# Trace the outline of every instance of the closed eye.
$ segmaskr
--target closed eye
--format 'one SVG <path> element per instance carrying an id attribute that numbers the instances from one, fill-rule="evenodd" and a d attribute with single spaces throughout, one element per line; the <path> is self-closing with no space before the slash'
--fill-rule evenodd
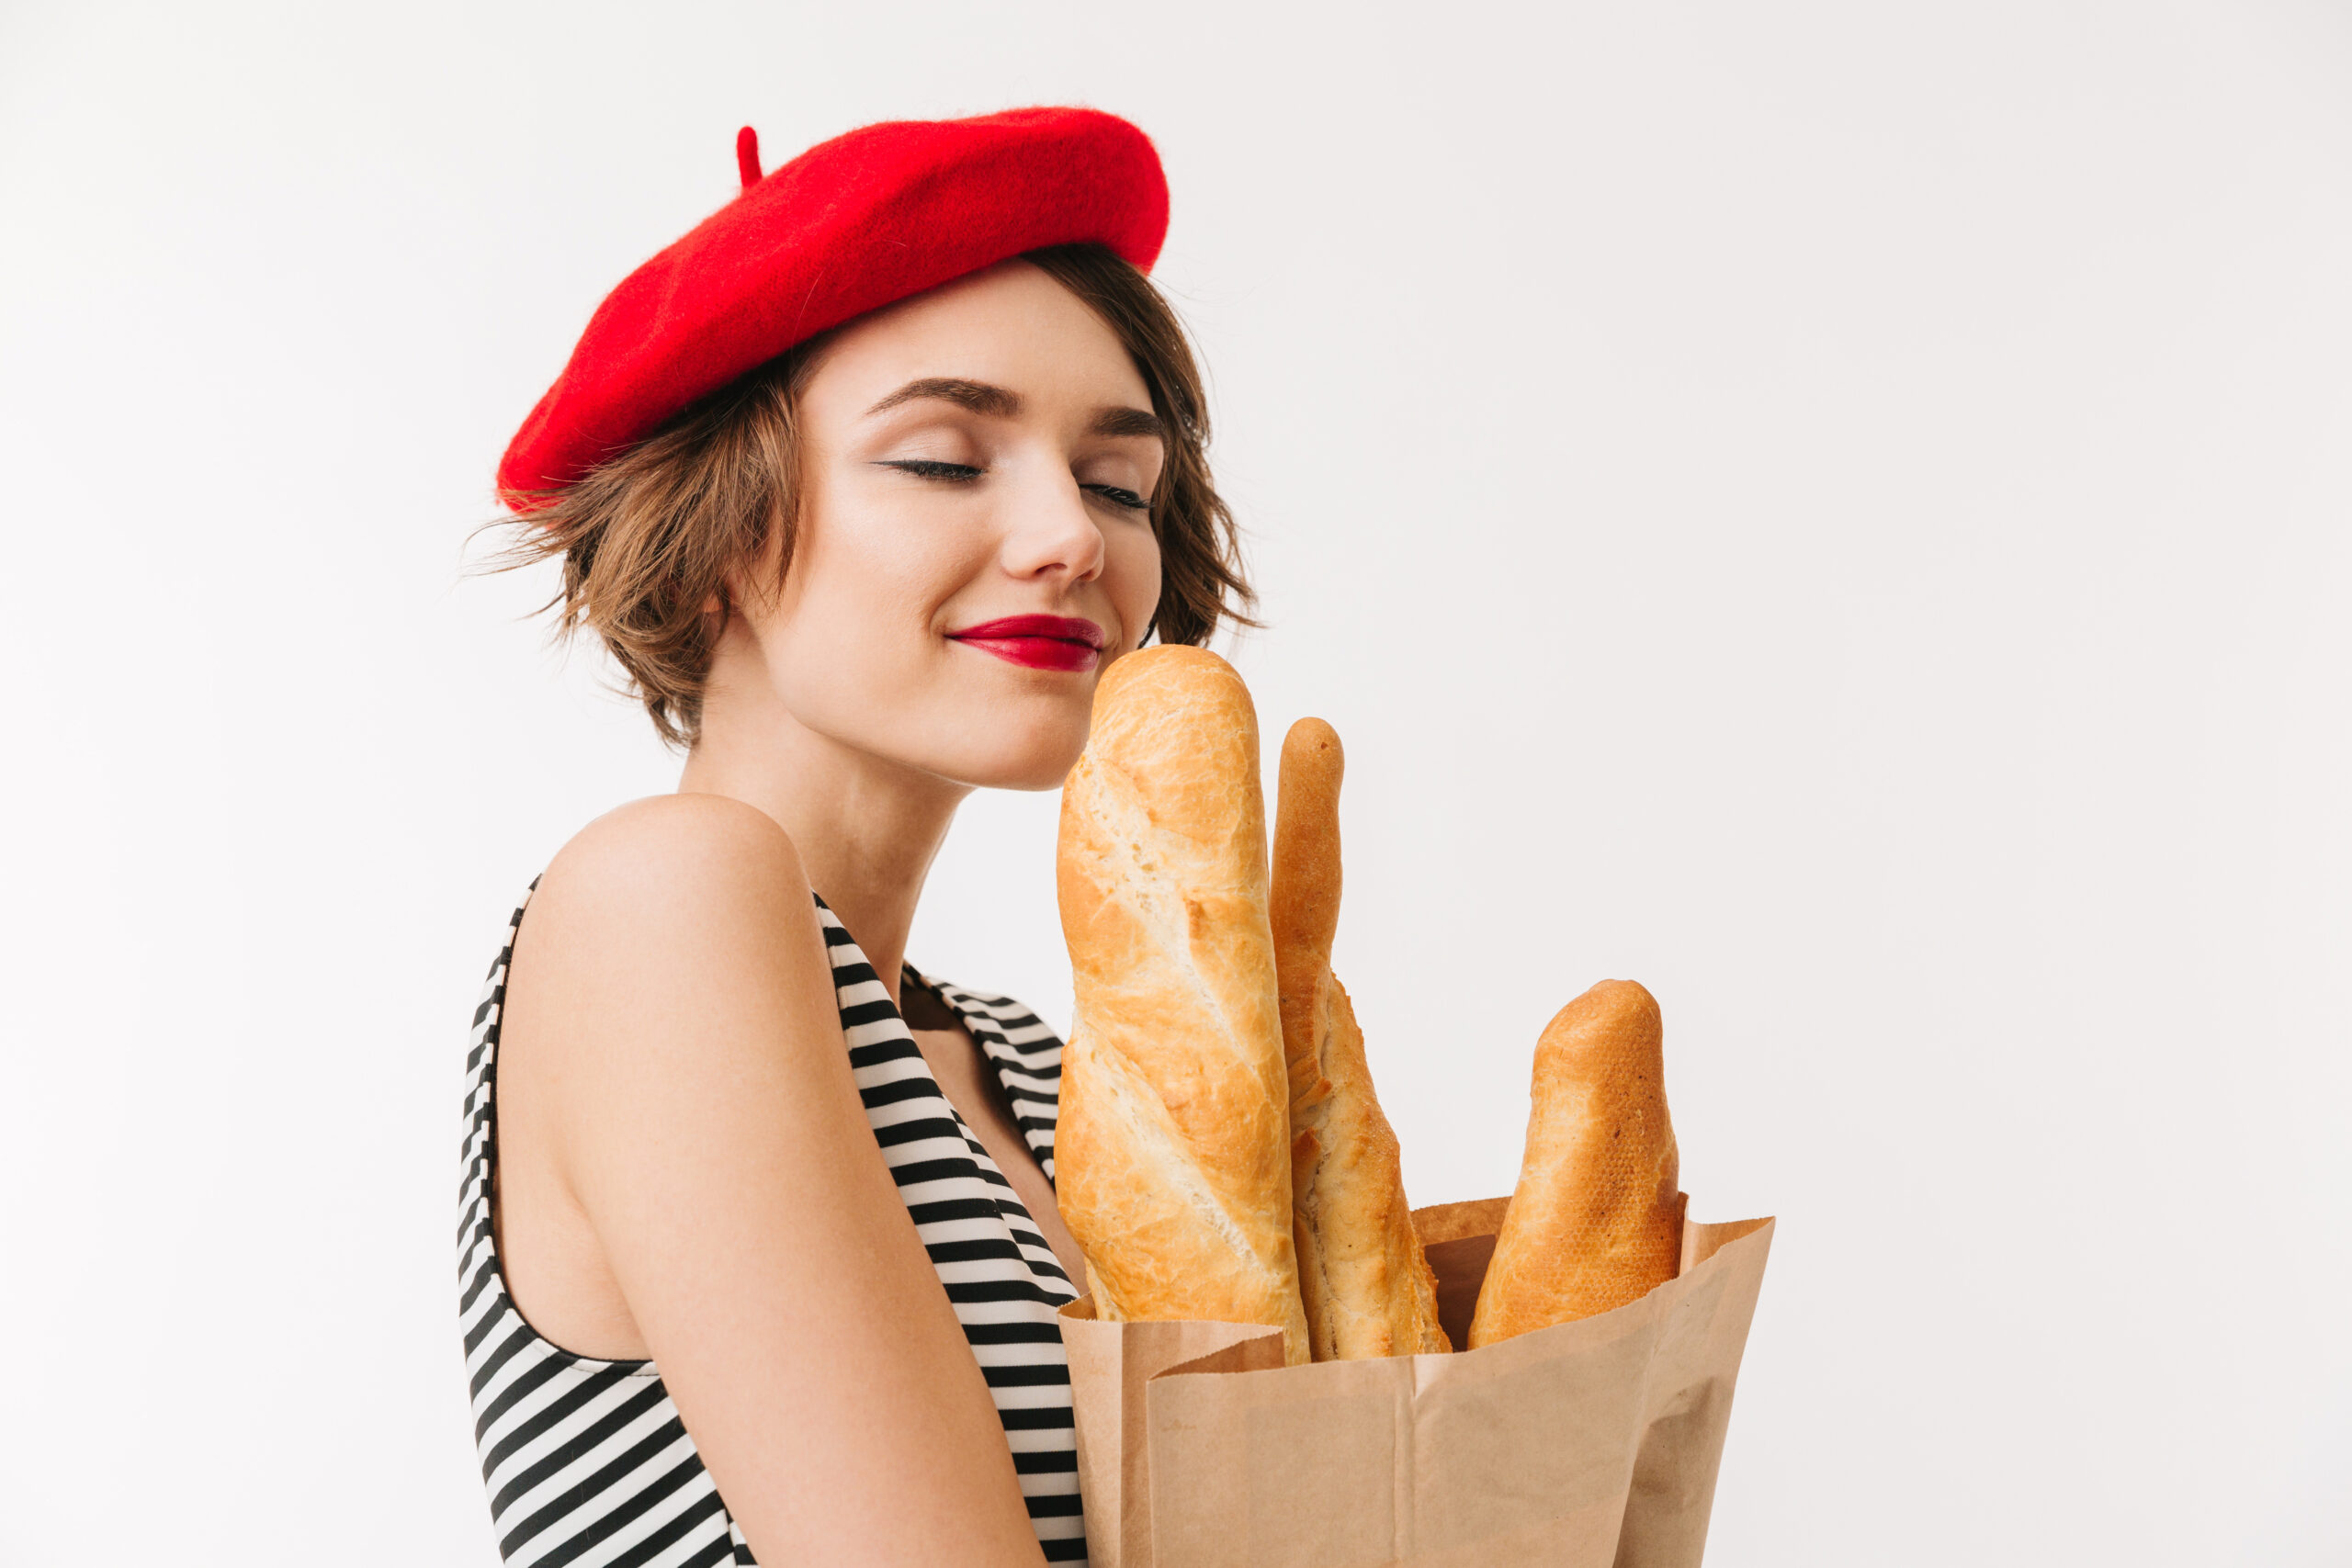
<path id="1" fill-rule="evenodd" d="M 1147 499 L 1125 488 L 1103 484 L 1087 484 L 1080 488 L 1102 496 L 1121 508 L 1133 511 L 1148 510 L 1149 503 Z"/>
<path id="2" fill-rule="evenodd" d="M 917 478 L 952 484 L 967 483 L 983 476 L 986 470 L 978 467 L 937 459 L 882 459 L 875 465 L 899 470 Z M 1095 483 L 1081 485 L 1081 489 L 1098 495 L 1124 511 L 1148 511 L 1150 502 L 1128 488 Z"/>
<path id="3" fill-rule="evenodd" d="M 899 470 L 919 478 L 955 483 L 967 482 L 981 476 L 983 469 L 972 466 L 929 459 L 898 459 L 881 461 L 876 465 Z"/>

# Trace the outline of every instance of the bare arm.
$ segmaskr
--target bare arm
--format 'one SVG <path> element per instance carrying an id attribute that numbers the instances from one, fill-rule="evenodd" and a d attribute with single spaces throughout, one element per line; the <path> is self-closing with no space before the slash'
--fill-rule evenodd
<path id="1" fill-rule="evenodd" d="M 989 1392 L 870 1131 L 843 1047 L 829 963 L 804 873 L 784 831 L 752 807 L 709 796 L 673 796 L 628 808 L 589 829 L 548 868 L 519 938 L 514 998 L 537 1046 L 560 1055 L 534 1079 L 546 1087 L 557 1163 L 712 1475 L 761 1561 L 829 1565 L 922 1563 L 1033 1568 L 1042 1560 Z"/>

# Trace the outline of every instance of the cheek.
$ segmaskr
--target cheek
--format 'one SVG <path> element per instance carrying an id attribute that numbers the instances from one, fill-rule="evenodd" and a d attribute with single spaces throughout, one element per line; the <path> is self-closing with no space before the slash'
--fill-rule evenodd
<path id="1" fill-rule="evenodd" d="M 786 573 L 782 620 L 790 634 L 820 636 L 831 643 L 850 636 L 863 648 L 878 650 L 904 641 L 908 652 L 927 635 L 941 605 L 971 572 L 973 564 L 958 558 L 959 530 L 911 527 L 889 507 L 857 503 L 856 500 L 810 494 L 807 499 L 793 559 Z"/>
<path id="2" fill-rule="evenodd" d="M 1106 537 L 1104 584 L 1125 631 L 1127 647 L 1138 646 L 1148 632 L 1159 600 L 1163 579 L 1161 548 L 1155 535 L 1147 527 L 1125 528 Z"/>

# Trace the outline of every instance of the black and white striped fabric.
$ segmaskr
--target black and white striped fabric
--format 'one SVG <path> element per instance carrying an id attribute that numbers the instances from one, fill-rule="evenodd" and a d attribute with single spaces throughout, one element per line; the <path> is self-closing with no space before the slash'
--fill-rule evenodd
<path id="1" fill-rule="evenodd" d="M 462 1325 L 480 1453 L 503 1558 L 514 1568 L 699 1568 L 755 1560 L 705 1468 L 653 1362 L 574 1356 L 538 1336 L 511 1303 L 495 1248 L 490 1213 L 495 1055 L 518 907 L 477 1012 L 468 1072 L 459 1239 Z M 991 1391 L 1046 1561 L 1083 1564 L 1086 1558 L 1068 1371 L 1055 1309 L 1078 1294 L 1009 1182 L 943 1093 L 865 956 L 820 898 L 846 1046 L 870 1124 Z M 1062 1044 L 1025 1007 L 930 979 L 908 969 L 904 983 L 926 985 L 960 1016 L 1004 1084 L 1023 1134 L 1050 1180 Z"/>

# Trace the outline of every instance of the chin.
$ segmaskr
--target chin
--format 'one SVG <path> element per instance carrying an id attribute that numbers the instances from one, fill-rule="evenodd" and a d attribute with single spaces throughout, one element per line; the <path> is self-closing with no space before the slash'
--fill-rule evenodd
<path id="1" fill-rule="evenodd" d="M 967 736 L 957 755 L 940 770 L 966 784 L 985 788 L 1037 791 L 1059 788 L 1082 752 L 1087 739 L 1091 708 L 1069 712 L 1064 704 L 1044 712 L 1000 714 L 984 735 Z"/>

